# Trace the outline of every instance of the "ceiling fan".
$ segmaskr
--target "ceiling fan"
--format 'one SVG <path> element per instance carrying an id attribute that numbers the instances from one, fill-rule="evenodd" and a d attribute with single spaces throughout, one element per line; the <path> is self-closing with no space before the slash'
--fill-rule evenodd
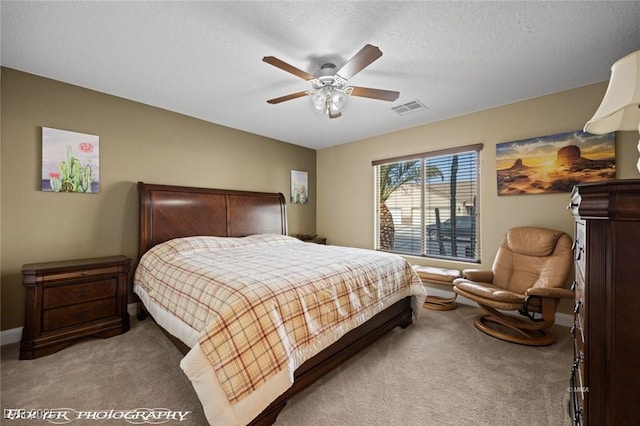
<path id="1" fill-rule="evenodd" d="M 326 114 L 331 118 L 337 118 L 341 116 L 341 112 L 346 102 L 347 96 L 355 96 L 387 101 L 395 101 L 399 96 L 399 92 L 371 88 L 352 86 L 347 86 L 347 81 L 383 55 L 378 47 L 367 44 L 340 68 L 336 72 L 336 65 L 332 63 L 326 63 L 321 66 L 317 75 L 312 75 L 273 56 L 263 56 L 263 61 L 312 83 L 313 90 L 305 90 L 266 101 L 271 104 L 276 104 L 309 95 L 314 109 L 319 113 Z"/>

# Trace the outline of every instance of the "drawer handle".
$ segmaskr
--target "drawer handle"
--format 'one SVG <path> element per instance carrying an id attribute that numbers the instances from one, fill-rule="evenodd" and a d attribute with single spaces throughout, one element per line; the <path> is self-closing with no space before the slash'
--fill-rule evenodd
<path id="1" fill-rule="evenodd" d="M 86 270 L 85 272 L 84 270 L 80 272 L 80 275 L 83 277 L 87 275 L 88 274 Z"/>
<path id="2" fill-rule="evenodd" d="M 89 314 L 89 310 L 81 310 L 83 311 L 79 311 L 74 315 L 79 319 L 85 319 L 87 318 Z"/>
<path id="3" fill-rule="evenodd" d="M 76 291 L 76 296 L 83 298 L 87 297 L 89 294 L 89 289 L 85 287 L 86 288 L 82 288 Z"/>
<path id="4" fill-rule="evenodd" d="M 581 350 L 577 356 L 575 357 L 572 370 L 574 371 L 574 372 L 578 370 L 579 364 L 583 361 L 584 355 L 582 351 Z"/>
<path id="5" fill-rule="evenodd" d="M 577 300 L 574 307 L 574 314 L 578 314 L 579 313 L 582 306 L 584 302 L 585 301 L 581 298 L 582 299 Z"/>
<path id="6" fill-rule="evenodd" d="M 577 281 L 575 280 L 573 280 L 573 281 L 570 288 L 571 291 L 575 291 L 577 285 Z"/>
<path id="7" fill-rule="evenodd" d="M 573 418 L 575 424 L 581 424 L 580 420 L 582 419 L 582 409 L 579 407 L 578 407 L 575 412 L 574 416 L 574 420 Z"/>

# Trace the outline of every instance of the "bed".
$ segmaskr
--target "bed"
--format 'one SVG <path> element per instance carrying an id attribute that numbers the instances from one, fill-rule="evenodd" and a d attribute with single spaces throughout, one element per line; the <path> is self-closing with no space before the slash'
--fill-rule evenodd
<path id="1" fill-rule="evenodd" d="M 303 242 L 287 236 L 286 201 L 281 194 L 138 183 L 140 213 L 139 260 L 134 279 L 134 290 L 140 300 L 139 319 L 150 315 L 184 354 L 181 366 L 193 384 L 210 424 L 271 425 L 291 397 L 397 326 L 407 328 L 418 314 L 426 295 L 419 278 L 405 260 L 397 256 L 367 250 L 326 246 Z M 343 264 L 350 270 L 360 271 L 353 281 L 342 279 L 333 268 Z M 354 284 L 374 275 L 392 284 L 380 288 L 367 284 Z M 286 287 L 290 287 L 300 300 L 282 304 Z M 333 293 L 333 310 L 321 309 L 321 299 L 328 299 Z M 336 298 L 334 287 L 347 289 Z M 305 321 L 304 326 L 290 326 L 295 321 Z M 305 305 L 304 312 L 288 307 Z M 378 272 L 387 263 L 391 269 Z M 215 305 L 217 300 L 224 300 L 224 306 Z M 268 343 L 275 348 L 261 350 Z M 283 284 L 270 284 L 278 278 Z M 319 314 L 310 318 L 309 310 Z M 230 284 L 222 283 L 230 277 Z"/>

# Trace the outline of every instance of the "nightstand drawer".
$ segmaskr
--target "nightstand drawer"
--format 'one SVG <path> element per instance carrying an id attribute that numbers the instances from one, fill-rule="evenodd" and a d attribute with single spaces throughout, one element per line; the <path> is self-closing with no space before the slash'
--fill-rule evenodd
<path id="1" fill-rule="evenodd" d="M 118 266 L 96 267 L 91 267 L 89 266 L 82 269 L 73 269 L 65 271 L 64 270 L 58 271 L 50 271 L 38 276 L 35 282 L 42 283 L 51 283 L 59 281 L 66 281 L 84 278 L 117 274 L 119 271 Z M 27 268 L 33 265 L 25 265 Z"/>
<path id="2" fill-rule="evenodd" d="M 42 329 L 45 332 L 84 323 L 95 320 L 105 318 L 116 315 L 116 302 L 115 298 L 107 299 L 68 306 L 44 311 Z"/>
<path id="3" fill-rule="evenodd" d="M 91 281 L 68 285 L 62 285 L 43 289 L 43 308 L 48 309 L 106 298 L 114 297 L 117 292 L 117 280 L 116 277 L 107 279 Z"/>

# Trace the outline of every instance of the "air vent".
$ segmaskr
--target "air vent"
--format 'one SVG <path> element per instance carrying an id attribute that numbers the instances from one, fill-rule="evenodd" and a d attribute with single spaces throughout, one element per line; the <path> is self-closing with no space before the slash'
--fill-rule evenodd
<path id="1" fill-rule="evenodd" d="M 392 107 L 391 109 L 396 112 L 400 115 L 404 115 L 415 112 L 423 110 L 427 110 L 428 108 L 418 100 L 414 100 L 398 106 Z"/>

